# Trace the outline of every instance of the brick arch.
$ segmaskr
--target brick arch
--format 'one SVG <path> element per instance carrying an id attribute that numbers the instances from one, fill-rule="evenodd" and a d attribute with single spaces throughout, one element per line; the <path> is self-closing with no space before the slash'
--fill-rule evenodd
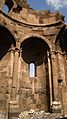
<path id="1" fill-rule="evenodd" d="M 20 43 L 21 46 L 21 44 L 24 40 L 32 37 L 36 37 L 41 39 L 46 42 L 50 49 L 51 51 L 52 47 L 51 42 L 45 37 L 41 35 L 37 34 L 33 34 L 32 33 L 25 35 Z"/>

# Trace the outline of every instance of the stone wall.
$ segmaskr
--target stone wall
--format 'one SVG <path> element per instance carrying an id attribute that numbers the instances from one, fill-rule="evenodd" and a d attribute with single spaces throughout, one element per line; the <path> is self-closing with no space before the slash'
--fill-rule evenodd
<path id="1" fill-rule="evenodd" d="M 67 87 L 66 89 L 67 83 L 67 78 L 66 80 L 67 74 L 67 69 L 66 65 L 67 59 L 66 49 L 66 45 L 61 45 L 66 43 L 66 37 L 67 39 L 66 30 L 66 25 L 64 24 L 64 20 L 62 15 L 58 12 L 52 13 L 51 12 L 47 10 L 43 11 L 38 11 L 32 10 L 29 6 L 25 5 L 22 8 L 19 12 L 12 10 L 16 7 L 16 3 L 14 6 L 8 14 L 8 15 L 4 14 L 0 9 L 0 61 L 0 113 L 2 113 L 1 117 L 2 119 L 5 117 L 2 115 L 6 115 L 5 118 L 8 119 L 13 119 L 18 118 L 20 113 L 24 111 L 30 111 L 32 108 L 33 110 L 38 109 L 39 111 L 50 112 L 58 112 L 64 115 L 65 117 L 67 114 Z M 34 77 L 30 77 L 30 63 L 34 63 L 35 65 L 35 75 Z M 17 7 L 15 10 L 18 9 Z"/>

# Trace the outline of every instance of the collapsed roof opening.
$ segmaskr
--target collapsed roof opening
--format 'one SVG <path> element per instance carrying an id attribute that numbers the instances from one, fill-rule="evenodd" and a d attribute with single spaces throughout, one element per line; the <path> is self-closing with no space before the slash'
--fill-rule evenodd
<path id="1" fill-rule="evenodd" d="M 22 56 L 25 62 L 29 64 L 32 62 L 36 64 L 34 65 L 41 65 L 43 63 L 44 57 L 45 55 L 46 57 L 46 53 L 48 49 L 49 51 L 49 46 L 48 45 L 43 39 L 36 37 L 32 37 L 28 38 L 21 43 L 22 52 Z"/>

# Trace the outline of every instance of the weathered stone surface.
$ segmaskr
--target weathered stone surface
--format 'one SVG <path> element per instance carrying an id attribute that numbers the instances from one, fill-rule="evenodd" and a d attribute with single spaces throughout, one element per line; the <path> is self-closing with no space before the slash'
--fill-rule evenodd
<path id="1" fill-rule="evenodd" d="M 3 9 L 3 7 L 5 0 L 0 0 L 0 9 Z"/>
<path id="2" fill-rule="evenodd" d="M 5 15 L 0 9 L 0 118 L 3 119 L 3 118 L 8 119 L 16 119 L 20 118 L 19 115 L 22 115 L 21 119 L 23 118 L 32 119 L 44 119 L 51 119 L 60 118 L 60 115 L 67 116 L 67 77 L 67 44 L 67 26 L 64 22 L 63 16 L 59 13 L 58 12 L 52 13 L 49 10 L 39 11 L 34 10 L 28 5 L 26 0 L 14 0 L 14 5 L 11 9 L 7 15 Z M 34 77 L 30 77 L 30 64 L 33 63 L 34 65 L 35 72 L 34 73 Z M 5 2 L 6 1 L 2 0 L 1 1 L 0 7 L 2 8 L 2 7 Z M 59 113 L 61 114 L 54 114 L 56 113 L 60 112 Z M 53 112 L 52 114 L 49 112 Z"/>

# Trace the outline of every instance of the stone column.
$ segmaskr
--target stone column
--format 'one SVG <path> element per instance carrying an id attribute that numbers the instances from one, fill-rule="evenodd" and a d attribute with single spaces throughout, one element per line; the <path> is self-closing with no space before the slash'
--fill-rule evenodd
<path id="1" fill-rule="evenodd" d="M 48 68 L 49 78 L 49 82 L 50 94 L 50 107 L 52 104 L 52 83 L 51 70 L 51 66 L 50 55 L 49 51 L 47 51 L 47 55 L 48 63 Z"/>
<path id="2" fill-rule="evenodd" d="M 12 100 L 16 100 L 17 98 L 17 89 L 18 77 L 18 67 L 19 55 L 19 49 L 17 48 L 16 47 L 15 51 L 14 64 L 13 79 L 12 84 Z"/>
<path id="3" fill-rule="evenodd" d="M 56 113 L 60 113 L 61 111 L 61 102 L 60 104 L 58 97 L 59 99 L 58 94 L 58 71 L 57 67 L 58 67 L 56 55 L 55 51 L 52 51 L 51 54 L 52 68 L 52 74 L 53 78 L 52 76 L 53 80 L 53 97 L 52 108 L 52 112 Z"/>
<path id="4" fill-rule="evenodd" d="M 58 97 L 58 80 L 57 82 L 58 77 L 57 66 L 56 55 L 54 51 L 51 52 L 51 56 L 52 68 L 52 76 L 53 80 L 52 78 L 53 82 L 53 97 L 54 99 L 52 100 L 56 101 Z"/>
<path id="5" fill-rule="evenodd" d="M 9 49 L 10 57 L 8 70 L 9 76 L 8 84 L 9 86 L 9 95 L 6 96 L 10 99 L 11 98 L 12 88 L 12 83 L 13 73 L 14 61 L 14 50 L 15 50 L 13 45 L 12 43 L 10 50 Z M 10 70 L 9 71 L 9 69 L 10 69 Z M 8 87 L 7 88 L 8 90 Z"/>
<path id="6" fill-rule="evenodd" d="M 13 75 L 13 71 L 14 59 L 14 46 L 12 44 L 10 55 L 10 75 L 11 79 Z"/>
<path id="7" fill-rule="evenodd" d="M 21 60 L 22 56 L 22 50 L 20 50 L 19 58 L 18 65 L 18 76 L 17 89 L 18 95 L 17 96 L 17 100 L 18 102 L 19 94 L 19 90 L 20 86 L 19 88 L 21 78 L 22 68 Z"/>
<path id="8" fill-rule="evenodd" d="M 62 80 L 58 80 L 58 87 L 59 97 L 59 101 L 61 104 L 61 111 L 62 115 L 64 115 L 64 111 L 63 102 L 63 81 Z"/>
<path id="9" fill-rule="evenodd" d="M 19 57 L 18 66 L 18 80 L 22 80 L 21 77 L 22 79 L 21 75 L 22 77 L 22 65 L 23 61 L 22 54 L 22 49 L 20 49 Z"/>
<path id="10" fill-rule="evenodd" d="M 67 54 L 65 52 L 65 75 L 66 87 L 67 85 L 67 76 L 66 78 L 67 74 Z"/>

